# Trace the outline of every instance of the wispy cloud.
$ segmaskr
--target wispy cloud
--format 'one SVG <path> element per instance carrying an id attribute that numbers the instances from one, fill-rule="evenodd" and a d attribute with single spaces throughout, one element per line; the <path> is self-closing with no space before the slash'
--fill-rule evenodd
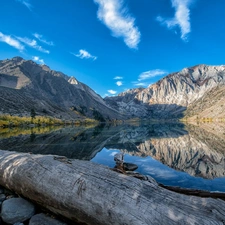
<path id="1" fill-rule="evenodd" d="M 22 51 L 24 50 L 24 46 L 17 40 L 8 35 L 6 35 L 0 32 L 0 41 L 3 42 L 4 42 L 9 45 L 21 51 Z"/>
<path id="2" fill-rule="evenodd" d="M 36 40 L 27 38 L 28 37 L 21 38 L 23 37 L 16 37 L 19 41 L 25 44 L 30 47 L 35 49 L 41 52 L 49 54 L 50 52 L 50 51 L 43 48 L 42 46 L 38 45 Z"/>
<path id="3" fill-rule="evenodd" d="M 135 18 L 133 18 L 130 14 L 129 16 L 128 10 L 127 8 L 123 6 L 123 0 L 94 0 L 94 1 L 99 7 L 97 15 L 98 15 L 98 19 L 103 23 L 112 31 L 112 35 L 116 37 L 121 37 L 129 48 L 137 49 L 140 38 L 141 35 L 137 26 L 135 26 Z"/>
<path id="4" fill-rule="evenodd" d="M 168 19 L 166 19 L 160 16 L 157 17 L 157 21 L 158 21 L 163 25 L 165 25 L 169 28 L 167 29 L 171 29 L 177 26 L 179 26 L 181 30 L 181 39 L 185 41 L 189 40 L 188 39 L 187 35 L 191 32 L 190 17 L 190 10 L 189 8 L 192 2 L 195 2 L 192 0 L 171 0 L 172 4 L 172 7 L 175 8 L 175 14 L 174 18 Z"/>
<path id="5" fill-rule="evenodd" d="M 52 46 L 55 44 L 51 41 L 47 41 L 43 36 L 43 35 L 36 33 L 34 33 L 33 36 L 39 40 L 41 42 L 48 45 Z"/>
<path id="6" fill-rule="evenodd" d="M 140 81 L 152 78 L 154 77 L 163 75 L 167 74 L 167 71 L 166 71 L 159 69 L 154 69 L 156 70 L 151 70 L 144 72 L 139 75 L 138 81 Z"/>
<path id="7" fill-rule="evenodd" d="M 37 62 L 41 64 L 45 64 L 43 59 L 40 59 L 39 56 L 33 56 L 32 59 Z"/>
<path id="8" fill-rule="evenodd" d="M 109 93 L 114 95 L 115 94 L 118 92 L 113 90 L 108 90 Z"/>
<path id="9" fill-rule="evenodd" d="M 131 82 L 135 85 L 133 86 L 145 87 L 149 86 L 149 83 L 144 82 L 140 82 L 134 81 L 136 82 Z"/>
<path id="10" fill-rule="evenodd" d="M 29 0 L 16 0 L 16 1 L 21 3 L 25 6 L 31 11 L 32 11 L 33 6 L 31 4 Z"/>
<path id="11" fill-rule="evenodd" d="M 112 151 L 114 152 L 111 152 L 109 156 L 114 156 L 119 152 L 116 151 Z M 111 150 L 110 149 L 110 151 L 111 151 Z"/>
<path id="12" fill-rule="evenodd" d="M 80 54 L 70 53 L 77 57 L 83 59 L 91 59 L 96 60 L 97 58 L 97 57 L 92 55 L 87 51 L 83 49 L 81 49 L 80 48 L 79 53 Z"/>
<path id="13" fill-rule="evenodd" d="M 123 84 L 121 81 L 117 81 L 116 84 L 118 86 L 122 86 Z"/>
<path id="14" fill-rule="evenodd" d="M 122 80 L 124 78 L 120 76 L 117 76 L 112 79 L 118 80 Z"/>

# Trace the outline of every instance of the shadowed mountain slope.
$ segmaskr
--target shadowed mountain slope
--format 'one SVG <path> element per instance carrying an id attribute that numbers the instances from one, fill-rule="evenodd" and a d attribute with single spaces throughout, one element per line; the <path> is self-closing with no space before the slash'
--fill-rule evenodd
<path id="1" fill-rule="evenodd" d="M 9 113 L 15 115 L 29 115 L 32 107 L 40 115 L 48 115 L 63 118 L 83 118 L 88 117 L 93 118 L 97 116 L 108 119 L 122 118 L 122 116 L 115 110 L 106 105 L 103 99 L 90 88 L 86 85 L 80 82 L 73 77 L 70 77 L 60 72 L 52 70 L 46 65 L 40 65 L 30 60 L 25 60 L 20 57 L 13 57 L 15 58 L 0 61 L 0 113 Z"/>

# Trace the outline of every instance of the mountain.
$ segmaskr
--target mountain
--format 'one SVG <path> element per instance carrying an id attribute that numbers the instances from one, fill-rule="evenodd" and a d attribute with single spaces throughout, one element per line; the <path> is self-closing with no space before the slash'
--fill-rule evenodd
<path id="1" fill-rule="evenodd" d="M 67 119 L 72 119 L 95 118 L 99 120 L 112 119 L 126 119 L 134 117 L 143 118 L 168 119 L 185 117 L 193 119 L 200 118 L 208 118 L 206 119 L 225 117 L 225 66 L 214 66 L 200 65 L 184 69 L 179 72 L 173 73 L 163 78 L 154 84 L 146 88 L 142 88 L 130 89 L 113 97 L 106 97 L 104 100 L 89 87 L 78 81 L 75 77 L 70 77 L 60 72 L 52 70 L 46 65 L 40 65 L 30 60 L 25 60 L 20 57 L 15 57 L 11 59 L 0 60 L 0 114 L 9 113 L 13 115 L 29 116 L 32 108 L 39 115 L 45 115 Z"/>
<path id="2" fill-rule="evenodd" d="M 173 73 L 163 78 L 154 84 L 144 89 L 137 89 L 129 90 L 118 95 L 119 96 L 105 98 L 106 103 L 125 114 L 144 118 L 180 118 L 184 116 L 184 112 L 195 105 L 198 105 L 200 100 L 208 98 L 212 103 L 219 93 L 220 97 L 220 101 L 217 103 L 225 102 L 224 92 L 225 78 L 225 66 L 215 66 L 200 65 L 184 69 L 179 72 Z M 219 90 L 218 94 L 214 93 Z"/>
<path id="3" fill-rule="evenodd" d="M 201 119 L 210 121 L 211 119 L 215 118 L 220 119 L 225 118 L 225 85 L 220 85 L 222 86 L 217 86 L 212 89 L 209 91 L 199 99 L 190 104 L 190 105 L 184 114 L 186 119 L 192 120 Z"/>
<path id="4" fill-rule="evenodd" d="M 80 82 L 75 77 L 70 77 L 60 72 L 52 70 L 47 65 L 40 65 L 30 60 L 25 60 L 20 57 L 15 57 L 11 59 L 0 60 L 0 97 L 1 101 L 0 108 L 0 113 L 9 113 L 13 115 L 18 115 L 22 116 L 29 115 L 32 108 L 39 115 L 45 115 L 68 119 L 89 117 L 90 118 L 96 118 L 102 120 L 110 118 L 113 119 L 118 118 L 122 118 L 116 110 L 107 105 L 103 99 L 98 95 L 88 86 Z"/>

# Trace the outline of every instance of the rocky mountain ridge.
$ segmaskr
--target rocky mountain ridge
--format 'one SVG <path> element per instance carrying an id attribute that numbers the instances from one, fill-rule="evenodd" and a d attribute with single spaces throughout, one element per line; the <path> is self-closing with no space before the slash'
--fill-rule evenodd
<path id="1" fill-rule="evenodd" d="M 106 97 L 104 100 L 89 87 L 79 81 L 74 77 L 70 77 L 60 72 L 52 70 L 47 65 L 40 65 L 30 60 L 25 60 L 19 56 L 14 58 L 5 60 L 0 60 L 0 98 L 1 102 L 0 109 L 0 113 L 9 113 L 13 115 L 29 115 L 32 107 L 40 115 L 47 115 L 61 118 L 72 119 L 77 118 L 81 119 L 86 117 L 91 118 L 97 118 L 101 120 L 108 119 L 127 119 L 135 117 L 141 118 L 166 119 L 183 118 L 183 117 L 196 119 L 197 117 L 218 118 L 225 117 L 225 104 L 222 103 L 225 101 L 225 66 L 214 66 L 200 65 L 184 69 L 179 72 L 172 73 L 146 88 L 142 88 L 130 89 L 113 97 Z"/>
<path id="2" fill-rule="evenodd" d="M 171 74 L 163 78 L 157 82 L 144 89 L 136 90 L 135 88 L 131 95 L 131 90 L 114 97 L 109 97 L 105 98 L 106 102 L 113 107 L 119 109 L 120 112 L 139 117 L 166 118 L 182 117 L 184 116 L 183 112 L 194 102 L 198 100 L 211 90 L 216 87 L 225 85 L 225 66 L 215 66 L 200 65 L 184 69 L 179 72 Z"/>
<path id="3" fill-rule="evenodd" d="M 13 57 L 15 58 L 4 60 L 0 60 L 0 98 L 1 100 L 0 113 L 9 113 L 13 115 L 29 115 L 31 108 L 34 108 L 38 115 L 46 115 L 69 119 L 78 118 L 83 118 L 87 117 L 92 118 L 96 117 L 96 115 L 102 118 L 109 118 L 113 119 L 122 117 L 116 110 L 107 105 L 102 98 L 86 85 L 80 82 L 75 77 L 70 77 L 60 72 L 52 70 L 47 65 L 40 65 L 30 60 L 25 60 L 20 57 Z"/>

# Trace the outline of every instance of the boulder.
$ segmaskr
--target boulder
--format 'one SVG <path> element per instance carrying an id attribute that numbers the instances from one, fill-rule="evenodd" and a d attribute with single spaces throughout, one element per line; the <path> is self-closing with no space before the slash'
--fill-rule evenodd
<path id="1" fill-rule="evenodd" d="M 126 171 L 133 171 L 137 169 L 139 167 L 137 165 L 132 163 L 128 163 L 124 162 L 123 165 L 123 169 Z"/>
<path id="2" fill-rule="evenodd" d="M 35 212 L 35 208 L 33 204 L 22 198 L 12 198 L 5 200 L 2 205 L 1 212 L 1 216 L 3 221 L 9 224 L 14 224 L 19 222 L 23 222 L 29 219 L 33 216 Z"/>
<path id="3" fill-rule="evenodd" d="M 44 214 L 45 213 L 39 213 L 41 214 L 37 214 L 32 217 L 29 222 L 29 225 L 66 225 L 66 223 L 64 223 L 56 219 L 52 218 L 51 217 Z"/>
<path id="4" fill-rule="evenodd" d="M 0 185 L 0 194 L 3 194 L 4 192 L 3 186 L 2 188 Z"/>
<path id="5" fill-rule="evenodd" d="M 124 154 L 122 153 L 118 153 L 114 155 L 114 161 L 116 161 L 116 163 L 123 163 L 124 158 Z"/>
<path id="6" fill-rule="evenodd" d="M 0 202 L 3 202 L 6 198 L 5 194 L 0 194 Z"/>

